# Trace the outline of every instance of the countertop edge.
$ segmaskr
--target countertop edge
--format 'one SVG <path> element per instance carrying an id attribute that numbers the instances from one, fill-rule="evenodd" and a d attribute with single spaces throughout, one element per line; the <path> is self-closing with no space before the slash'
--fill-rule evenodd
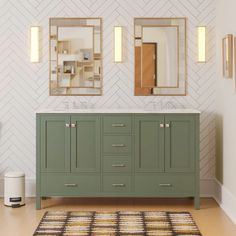
<path id="1" fill-rule="evenodd" d="M 66 114 L 64 113 L 69 114 L 169 114 L 201 114 L 201 111 L 194 109 L 176 109 L 156 110 L 144 110 L 138 109 L 132 110 L 116 109 L 118 110 L 106 109 L 71 109 L 65 110 L 47 109 L 41 109 L 43 110 L 38 110 L 34 112 L 37 114 Z"/>

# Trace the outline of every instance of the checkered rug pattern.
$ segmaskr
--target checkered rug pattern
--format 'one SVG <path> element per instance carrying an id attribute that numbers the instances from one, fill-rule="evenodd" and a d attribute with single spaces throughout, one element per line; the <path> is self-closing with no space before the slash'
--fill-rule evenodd
<path id="1" fill-rule="evenodd" d="M 112 212 L 74 211 L 66 212 L 59 211 L 61 212 L 46 212 L 34 233 L 34 236 L 45 235 L 52 236 L 62 235 L 69 236 L 73 235 L 80 236 L 128 236 L 130 235 L 141 236 L 202 236 L 190 213 L 188 212 L 141 211 L 134 211 L 130 212 L 126 211 Z"/>

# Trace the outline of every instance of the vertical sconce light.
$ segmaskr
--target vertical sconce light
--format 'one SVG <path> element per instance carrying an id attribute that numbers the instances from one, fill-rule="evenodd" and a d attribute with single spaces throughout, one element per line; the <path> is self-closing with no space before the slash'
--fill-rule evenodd
<path id="1" fill-rule="evenodd" d="M 206 61 L 206 27 L 204 26 L 199 26 L 197 27 L 198 41 L 198 62 L 201 63 L 205 63 Z"/>
<path id="2" fill-rule="evenodd" d="M 37 26 L 31 26 L 30 31 L 30 61 L 35 63 L 38 62 L 39 62 L 39 27 Z"/>
<path id="3" fill-rule="evenodd" d="M 122 26 L 115 26 L 114 29 L 114 61 L 117 63 L 124 61 L 123 60 L 122 42 L 123 36 L 123 30 Z"/>

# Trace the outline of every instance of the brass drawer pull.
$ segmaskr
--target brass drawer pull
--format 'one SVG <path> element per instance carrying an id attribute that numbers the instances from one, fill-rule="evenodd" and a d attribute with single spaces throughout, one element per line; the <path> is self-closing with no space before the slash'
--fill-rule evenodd
<path id="1" fill-rule="evenodd" d="M 125 187 L 125 184 L 120 184 L 116 183 L 118 184 L 112 184 L 113 187 Z"/>
<path id="2" fill-rule="evenodd" d="M 125 164 L 113 164 L 112 167 L 125 167 Z"/>
<path id="3" fill-rule="evenodd" d="M 76 124 L 72 123 L 71 126 L 71 128 L 75 128 L 76 126 Z"/>
<path id="4" fill-rule="evenodd" d="M 168 128 L 170 127 L 170 124 L 166 123 L 168 124 L 165 124 L 165 127 Z"/>
<path id="5" fill-rule="evenodd" d="M 66 183 L 65 185 L 64 183 L 65 187 L 77 187 L 79 185 L 72 183 Z"/>
<path id="6" fill-rule="evenodd" d="M 125 127 L 125 124 L 119 123 L 121 124 L 118 123 L 116 124 L 112 124 L 112 127 Z"/>
<path id="7" fill-rule="evenodd" d="M 125 144 L 112 144 L 112 147 L 125 147 Z"/>
<path id="8" fill-rule="evenodd" d="M 169 183 L 162 183 L 158 185 L 161 187 L 171 187 L 173 185 Z"/>
<path id="9" fill-rule="evenodd" d="M 164 128 L 164 124 L 161 123 L 160 126 L 160 128 Z"/>
<path id="10" fill-rule="evenodd" d="M 65 126 L 67 127 L 65 128 L 70 128 L 71 125 L 68 123 L 67 122 Z"/>

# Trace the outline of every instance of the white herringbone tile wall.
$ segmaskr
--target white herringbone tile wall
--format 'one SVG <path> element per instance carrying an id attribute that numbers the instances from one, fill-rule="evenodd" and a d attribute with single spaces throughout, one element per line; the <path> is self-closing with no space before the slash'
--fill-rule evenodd
<path id="1" fill-rule="evenodd" d="M 215 100 L 215 8 L 213 0 L 81 0 L 0 0 L 0 113 L 0 171 L 1 177 L 6 170 L 21 170 L 25 172 L 27 178 L 35 178 L 36 147 L 35 142 L 35 111 L 40 108 L 57 107 L 65 100 L 80 102 L 85 101 L 97 108 L 142 108 L 151 101 L 173 102 L 176 107 L 196 108 L 202 111 L 201 120 L 201 146 L 201 159 L 200 163 L 202 179 L 212 178 L 214 174 L 215 156 L 215 124 L 214 120 Z M 50 97 L 48 86 L 48 70 L 49 66 L 48 59 L 49 55 L 48 46 L 48 17 L 103 17 L 103 50 L 104 84 L 103 97 Z M 188 95 L 184 97 L 134 97 L 134 78 L 133 17 L 187 17 L 188 69 Z M 29 63 L 29 30 L 31 25 L 41 25 L 42 62 L 37 64 Z M 125 64 L 114 64 L 112 42 L 114 25 L 121 25 L 125 27 L 125 49 L 126 53 Z M 207 46 L 208 60 L 206 64 L 196 64 L 197 54 L 196 25 L 207 25 Z"/>

